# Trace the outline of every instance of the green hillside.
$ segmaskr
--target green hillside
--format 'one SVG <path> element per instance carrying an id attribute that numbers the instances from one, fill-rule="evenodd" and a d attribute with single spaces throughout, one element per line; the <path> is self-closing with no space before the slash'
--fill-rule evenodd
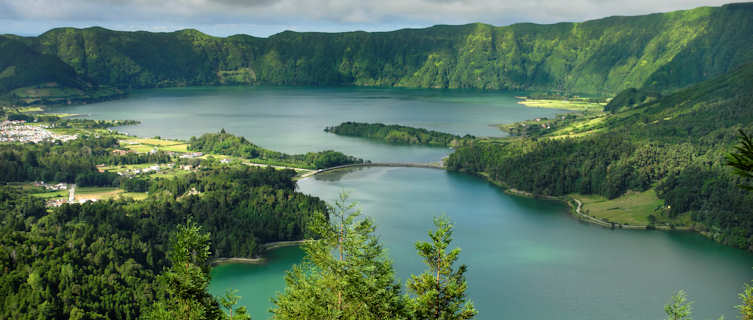
<path id="1" fill-rule="evenodd" d="M 575 197 L 591 205 L 592 214 L 609 222 L 653 225 L 658 223 L 693 228 L 721 242 L 744 248 L 753 248 L 753 195 L 737 187 L 743 181 L 727 167 L 725 157 L 737 142 L 739 130 L 753 132 L 753 64 L 748 64 L 729 73 L 648 102 L 608 113 L 581 118 L 561 117 L 548 123 L 550 128 L 534 132 L 527 137 L 479 141 L 469 146 L 459 148 L 447 161 L 448 168 L 479 174 L 512 188 L 537 194 Z M 625 203 L 634 208 L 644 206 L 643 212 L 628 212 L 621 207 Z"/>
<path id="2" fill-rule="evenodd" d="M 32 49 L 15 37 L 6 37 L 0 36 L 0 101 L 5 100 L 15 104 L 56 103 L 63 103 L 71 101 L 88 101 L 123 94 L 119 89 L 101 87 L 93 84 L 75 71 L 72 67 L 62 61 L 54 55 L 40 53 Z"/>
<path id="3" fill-rule="evenodd" d="M 41 54 L 31 49 L 20 41 L 13 39 L 0 37 L 0 92 L 4 92 L 31 85 L 48 82 L 54 82 L 64 86 L 76 88 L 83 88 L 86 84 L 78 76 L 72 68 L 53 55 Z"/>
<path id="4" fill-rule="evenodd" d="M 549 25 L 521 24 L 499 27 L 482 24 L 455 26 L 436 26 L 424 29 L 407 29 L 390 32 L 302 33 L 286 31 L 267 38 L 238 35 L 225 38 L 212 37 L 191 29 L 168 33 L 120 32 L 97 28 L 78 29 L 68 28 L 55 29 L 36 37 L 22 39 L 36 51 L 57 56 L 79 74 L 100 84 L 129 88 L 198 85 L 244 84 L 299 85 L 339 85 L 441 88 L 517 89 L 611 95 L 627 88 L 649 86 L 663 91 L 680 88 L 729 71 L 753 58 L 753 4 L 747 3 L 630 17 L 612 17 L 580 23 L 562 23 Z"/>

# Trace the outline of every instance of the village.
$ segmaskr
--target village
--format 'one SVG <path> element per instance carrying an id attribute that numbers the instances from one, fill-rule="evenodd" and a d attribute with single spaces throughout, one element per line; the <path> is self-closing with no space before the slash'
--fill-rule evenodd
<path id="1" fill-rule="evenodd" d="M 23 120 L 8 120 L 0 122 L 0 142 L 4 142 L 37 143 L 47 141 L 56 141 L 58 140 L 63 142 L 73 140 L 78 137 L 75 135 L 62 135 L 56 134 L 48 130 L 46 126 L 42 125 L 32 125 Z"/>
<path id="2" fill-rule="evenodd" d="M 100 163 L 95 165 L 97 171 L 116 174 L 126 179 L 140 178 L 153 179 L 166 179 L 200 170 L 200 161 L 216 161 L 220 164 L 229 164 L 236 161 L 251 166 L 265 167 L 270 165 L 256 163 L 222 155 L 207 154 L 189 150 L 188 145 L 185 141 L 156 138 L 145 138 L 133 137 L 108 129 L 107 132 L 96 132 L 100 134 L 110 134 L 118 138 L 118 144 L 109 152 L 116 156 L 127 156 L 131 154 L 152 154 L 163 153 L 171 159 L 165 163 L 149 162 L 151 163 L 113 164 Z M 30 189 L 33 196 L 44 199 L 47 207 L 56 207 L 66 204 L 79 204 L 119 198 L 130 198 L 136 200 L 142 200 L 148 197 L 148 191 L 127 191 L 123 186 L 80 186 L 70 183 L 53 183 L 42 181 L 20 183 L 23 188 Z M 70 130 L 65 131 L 52 127 L 45 123 L 32 123 L 22 120 L 8 120 L 0 122 L 0 143 L 40 143 L 72 140 L 96 130 L 86 129 L 72 132 L 78 133 L 73 135 Z M 272 166 L 276 168 L 286 168 L 278 166 Z M 194 189 L 191 194 L 198 193 Z"/>

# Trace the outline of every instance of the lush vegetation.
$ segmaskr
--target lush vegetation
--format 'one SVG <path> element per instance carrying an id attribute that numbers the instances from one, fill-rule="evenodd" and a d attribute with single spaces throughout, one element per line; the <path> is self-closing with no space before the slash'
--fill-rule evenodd
<path id="1" fill-rule="evenodd" d="M 339 224 L 329 222 L 331 210 L 322 200 L 296 192 L 295 171 L 288 169 L 261 168 L 240 163 L 222 164 L 213 159 L 178 160 L 163 152 L 122 154 L 111 152 L 118 147 L 117 134 L 96 137 L 87 135 L 65 143 L 3 144 L 0 156 L 4 170 L 2 183 L 15 182 L 0 187 L 0 318 L 24 319 L 55 318 L 86 319 L 250 319 L 244 308 L 235 306 L 239 299 L 231 292 L 217 299 L 207 292 L 210 260 L 222 257 L 255 257 L 261 253 L 261 244 L 278 241 L 313 239 L 307 246 L 313 268 L 300 267 L 291 272 L 288 290 L 278 298 L 277 318 L 329 316 L 353 319 L 422 318 L 436 314 L 445 319 L 468 319 L 477 314 L 471 303 L 466 302 L 465 266 L 454 267 L 460 249 L 449 249 L 452 227 L 446 220 L 438 220 L 432 243 L 418 243 L 417 248 L 428 264 L 428 272 L 409 281 L 408 286 L 415 298 L 405 297 L 394 277 L 391 264 L 374 234 L 372 220 L 361 220 L 339 201 L 335 211 Z M 103 185 L 120 185 L 128 191 L 149 193 L 142 201 L 124 198 L 48 206 L 27 181 L 38 179 L 83 183 L 84 177 Z M 168 177 L 144 175 L 121 176 L 99 170 L 95 163 L 120 164 L 131 161 L 147 164 L 166 162 L 177 164 L 190 160 L 197 169 Z M 202 141 L 214 146 L 218 135 L 236 142 L 245 140 L 223 133 Z M 333 248 L 341 248 L 344 254 L 334 266 Z M 347 276 L 347 283 L 337 280 L 336 276 Z M 77 123 L 85 127 L 91 123 Z"/>
<path id="2" fill-rule="evenodd" d="M 238 319 L 245 319 L 244 311 L 233 307 L 234 296 L 229 295 L 218 302 L 206 292 L 209 260 L 213 257 L 255 257 L 260 251 L 260 243 L 310 238 L 309 226 L 312 221 L 326 221 L 328 209 L 322 200 L 295 192 L 294 171 L 236 165 L 220 165 L 215 161 L 202 161 L 202 169 L 170 178 L 124 177 L 97 171 L 94 163 L 117 162 L 122 157 L 109 152 L 117 142 L 113 137 L 83 137 L 63 144 L 50 143 L 19 145 L 2 145 L 3 182 L 42 179 L 83 183 L 85 179 L 107 185 L 121 183 L 150 193 L 144 201 L 121 199 L 46 207 L 43 199 L 31 196 L 23 184 L 0 187 L 0 267 L 4 270 L 0 280 L 0 318 L 27 319 L 50 318 L 97 319 L 133 319 L 145 317 L 159 319 L 220 319 L 225 317 L 221 305 Z M 159 153 L 131 155 L 149 163 L 172 158 Z"/>
<path id="3" fill-rule="evenodd" d="M 610 95 L 627 88 L 651 87 L 661 90 L 680 88 L 732 70 L 753 57 L 753 23 L 749 17 L 753 14 L 753 5 L 741 3 L 682 11 L 631 17 L 612 17 L 584 22 L 541 25 L 527 23 L 498 27 L 478 23 L 458 26 L 442 25 L 424 29 L 407 29 L 390 32 L 300 33 L 287 31 L 267 38 L 238 35 L 225 38 L 212 37 L 194 30 L 183 30 L 169 33 L 121 32 L 97 28 L 78 29 L 66 28 L 53 29 L 37 37 L 4 36 L 7 43 L 26 55 L 11 54 L 13 60 L 49 61 L 50 69 L 35 63 L 28 69 L 23 61 L 7 66 L 0 63 L 0 95 L 13 88 L 43 86 L 51 81 L 76 89 L 89 82 L 123 89 L 151 87 L 236 84 L 309 85 L 342 85 L 433 88 L 521 89 L 560 93 L 584 93 Z M 18 95 L 35 95 L 34 90 L 19 90 Z M 49 92 L 53 97 L 66 92 Z"/>
<path id="4" fill-rule="evenodd" d="M 32 49 L 26 45 L 20 40 L 0 37 L 0 93 L 9 92 L 14 89 L 32 85 L 35 85 L 52 82 L 57 83 L 63 86 L 74 88 L 81 88 L 87 85 L 80 77 L 71 66 L 63 62 L 57 57 L 53 55 L 40 53 Z"/>
<path id="5" fill-rule="evenodd" d="M 123 92 L 112 87 L 99 85 L 90 80 L 84 75 L 77 73 L 71 65 L 64 62 L 57 56 L 53 54 L 43 53 L 30 47 L 17 37 L 0 36 L 0 104 L 38 104 L 67 103 L 98 100 L 121 96 Z"/>
<path id="6" fill-rule="evenodd" d="M 62 143 L 18 144 L 0 144 L 0 172 L 0 183 L 31 181 L 61 182 L 74 183 L 80 186 L 116 186 L 120 184 L 122 178 L 113 173 L 101 172 L 96 168 L 98 164 L 120 165 L 124 164 L 165 163 L 171 161 L 172 157 L 164 152 L 137 154 L 132 153 L 123 155 L 114 154 L 110 151 L 118 145 L 118 139 L 112 136 L 95 137 L 91 136 L 83 136 L 77 139 Z"/>
<path id="7" fill-rule="evenodd" d="M 387 143 L 396 144 L 417 144 L 434 146 L 453 147 L 461 146 L 471 142 L 475 137 L 469 135 L 461 136 L 419 128 L 397 125 L 387 125 L 380 123 L 370 123 L 344 122 L 337 126 L 324 128 L 324 131 L 339 135 L 359 137 L 381 140 Z"/>
<path id="8" fill-rule="evenodd" d="M 738 130 L 743 129 L 747 132 L 753 130 L 753 73 L 753 64 L 748 64 L 733 72 L 663 97 L 627 108 L 618 108 L 616 112 L 580 120 L 563 117 L 552 120 L 550 130 L 532 131 L 528 137 L 486 140 L 457 149 L 447 161 L 448 168 L 482 175 L 516 189 L 543 195 L 562 196 L 573 194 L 595 194 L 610 199 L 620 197 L 630 190 L 641 192 L 653 189 L 665 205 L 652 214 L 670 219 L 687 215 L 696 229 L 721 242 L 743 248 L 753 248 L 753 195 L 735 186 L 750 183 L 747 178 L 734 175 L 727 167 L 726 155 L 736 143 Z"/>
<path id="9" fill-rule="evenodd" d="M 753 178 L 753 139 L 741 129 L 740 145 L 736 146 L 736 152 L 732 153 L 728 155 L 728 165 L 734 168 L 734 172 L 738 175 L 746 179 L 750 179 Z M 740 185 L 743 189 L 753 190 L 753 185 Z"/>
<path id="10" fill-rule="evenodd" d="M 305 154 L 291 155 L 265 149 L 255 145 L 244 138 L 227 133 L 222 129 L 219 133 L 205 134 L 197 138 L 193 136 L 189 141 L 189 145 L 188 150 L 200 152 L 234 156 L 270 164 L 302 168 L 319 169 L 364 162 L 363 160 L 334 151 L 330 150 L 318 152 L 310 152 Z"/>
<path id="11" fill-rule="evenodd" d="M 286 276 L 286 289 L 274 299 L 275 306 L 272 311 L 276 319 L 472 319 L 477 313 L 472 303 L 466 300 L 465 293 L 467 286 L 464 274 L 467 269 L 466 265 L 454 266 L 460 252 L 458 248 L 450 249 L 452 226 L 446 219 L 437 219 L 435 223 L 437 230 L 429 233 L 432 242 L 419 242 L 415 246 L 427 265 L 428 270 L 418 276 L 412 276 L 406 285 L 413 295 L 409 297 L 401 294 L 400 284 L 395 280 L 393 267 L 378 238 L 374 235 L 375 227 L 370 219 L 359 218 L 360 214 L 353 203 L 348 203 L 346 195 L 341 195 L 332 211 L 332 222 L 320 221 L 314 227 L 319 240 L 308 242 L 304 247 L 306 257 L 303 263 L 294 267 Z"/>
<path id="12" fill-rule="evenodd" d="M 660 93 L 650 90 L 630 88 L 621 92 L 617 95 L 604 107 L 604 111 L 612 112 L 613 113 L 622 110 L 624 110 L 654 101 L 661 97 Z"/>

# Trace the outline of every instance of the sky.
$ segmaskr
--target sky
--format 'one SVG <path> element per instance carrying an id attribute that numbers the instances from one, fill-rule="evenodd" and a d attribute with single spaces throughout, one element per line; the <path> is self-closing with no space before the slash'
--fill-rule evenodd
<path id="1" fill-rule="evenodd" d="M 732 0 L 520 0 L 266 0 L 0 0 L 0 34 L 7 33 L 30 36 L 39 34 L 56 27 L 80 27 L 99 26 L 116 30 L 172 31 L 188 28 L 194 28 L 211 35 L 224 36 L 235 34 L 247 34 L 264 37 L 286 30 L 332 32 L 361 30 L 368 31 L 386 31 L 404 28 L 418 28 L 441 24 L 461 24 L 480 22 L 500 26 L 521 22 L 548 23 L 582 21 L 615 15 L 636 15 L 694 8 L 701 6 L 719 6 Z"/>

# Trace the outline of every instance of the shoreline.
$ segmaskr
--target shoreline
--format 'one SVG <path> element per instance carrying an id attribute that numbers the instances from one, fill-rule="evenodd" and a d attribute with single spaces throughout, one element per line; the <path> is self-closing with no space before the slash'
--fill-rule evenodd
<path id="1" fill-rule="evenodd" d="M 209 262 L 212 267 L 225 264 L 248 264 L 259 265 L 264 264 L 268 261 L 263 257 L 257 258 L 249 258 L 231 257 L 229 258 L 216 258 Z"/>
<path id="2" fill-rule="evenodd" d="M 508 186 L 502 181 L 493 180 L 485 174 L 471 174 L 479 177 L 492 184 L 502 189 L 505 194 L 516 196 L 535 199 L 541 199 L 557 201 L 561 202 L 568 206 L 570 215 L 581 221 L 602 227 L 612 229 L 635 230 L 649 230 L 672 231 L 693 231 L 708 237 L 704 232 L 697 230 L 692 226 L 688 226 L 676 227 L 664 225 L 637 225 L 609 222 L 603 220 L 586 214 L 582 212 L 582 202 L 576 198 L 568 196 L 551 196 L 535 194 L 530 192 L 515 189 Z M 575 201 L 576 205 L 571 202 Z"/>
<path id="3" fill-rule="evenodd" d="M 216 258 L 210 261 L 209 265 L 213 267 L 216 266 L 226 264 L 239 264 L 262 265 L 267 263 L 269 261 L 263 256 L 261 256 L 254 258 L 234 257 Z M 307 239 L 302 240 L 281 241 L 265 243 L 260 246 L 262 251 L 261 255 L 266 251 L 273 250 L 285 247 L 295 246 L 299 246 L 313 240 Z"/>
<path id="4" fill-rule="evenodd" d="M 538 108 L 555 109 L 571 111 L 586 111 L 602 109 L 606 103 L 589 102 L 589 101 L 574 99 L 559 99 L 551 98 L 553 99 L 540 98 L 536 99 L 527 97 L 517 96 L 515 98 L 519 99 L 518 104 L 531 108 Z"/>
<path id="5" fill-rule="evenodd" d="M 307 243 L 308 242 L 313 240 L 309 239 L 305 239 L 303 240 L 281 241 L 266 243 L 260 246 L 260 248 L 264 251 L 272 250 L 284 247 L 297 246 Z"/>

